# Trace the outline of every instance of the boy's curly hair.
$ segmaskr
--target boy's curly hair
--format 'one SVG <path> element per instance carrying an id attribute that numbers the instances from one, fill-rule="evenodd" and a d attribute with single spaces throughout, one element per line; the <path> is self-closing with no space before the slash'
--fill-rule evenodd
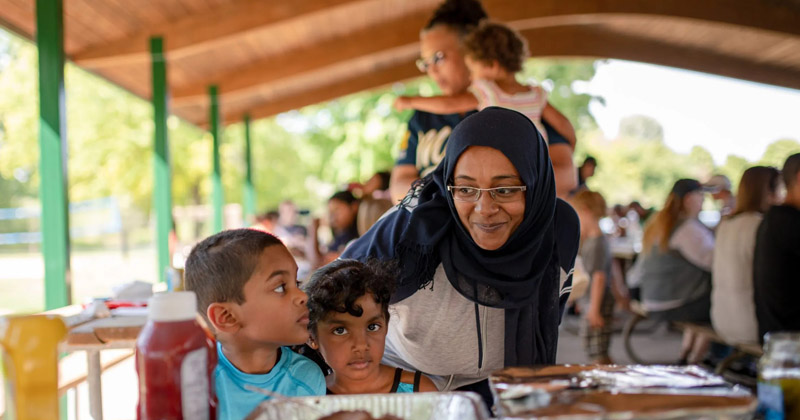
<path id="1" fill-rule="evenodd" d="M 510 72 L 515 73 L 521 70 L 525 59 L 529 56 L 527 43 L 518 32 L 505 25 L 484 20 L 476 29 L 468 34 L 464 40 L 464 53 L 475 60 L 489 64 L 495 60 L 505 69 Z"/>
<path id="2" fill-rule="evenodd" d="M 363 309 L 354 303 L 357 299 L 368 293 L 374 297 L 376 303 L 380 305 L 387 322 L 389 318 L 388 308 L 390 299 L 396 288 L 396 262 L 384 262 L 374 259 L 369 259 L 366 263 L 351 259 L 339 259 L 317 270 L 311 277 L 305 289 L 308 296 L 309 320 L 309 330 L 316 335 L 318 321 L 325 320 L 331 311 L 350 314 L 359 318 L 363 313 Z"/>

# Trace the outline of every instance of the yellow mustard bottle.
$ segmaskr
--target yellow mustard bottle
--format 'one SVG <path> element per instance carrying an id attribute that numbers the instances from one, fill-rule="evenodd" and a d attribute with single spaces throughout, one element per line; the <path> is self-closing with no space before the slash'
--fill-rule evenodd
<path id="1" fill-rule="evenodd" d="M 67 328 L 60 317 L 51 315 L 31 315 L 0 318 L 0 350 L 2 350 L 2 365 L 5 381 L 6 403 L 6 420 L 50 420 L 59 418 L 58 383 L 58 343 L 67 335 Z"/>

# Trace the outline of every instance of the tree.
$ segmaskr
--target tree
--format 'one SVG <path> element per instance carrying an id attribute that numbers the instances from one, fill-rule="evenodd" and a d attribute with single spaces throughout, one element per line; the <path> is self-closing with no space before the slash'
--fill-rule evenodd
<path id="1" fill-rule="evenodd" d="M 758 163 L 762 165 L 774 166 L 775 167 L 780 168 L 784 165 L 786 158 L 795 153 L 800 153 L 800 144 L 798 141 L 789 139 L 781 139 L 770 144 L 765 151 Z"/>
<path id="2" fill-rule="evenodd" d="M 518 78 L 522 83 L 529 83 L 533 82 L 541 84 L 550 91 L 549 102 L 569 119 L 577 131 L 589 132 L 597 128 L 597 124 L 589 110 L 589 104 L 593 101 L 603 102 L 603 98 L 578 92 L 576 88 L 581 81 L 589 81 L 595 76 L 597 66 L 602 62 L 597 60 L 582 60 L 576 59 L 564 60 L 542 59 L 534 58 L 527 61 Z"/>
<path id="3" fill-rule="evenodd" d="M 634 138 L 645 141 L 663 141 L 663 128 L 658 121 L 651 117 L 643 115 L 635 115 L 626 117 L 620 121 L 619 128 L 619 137 Z"/>

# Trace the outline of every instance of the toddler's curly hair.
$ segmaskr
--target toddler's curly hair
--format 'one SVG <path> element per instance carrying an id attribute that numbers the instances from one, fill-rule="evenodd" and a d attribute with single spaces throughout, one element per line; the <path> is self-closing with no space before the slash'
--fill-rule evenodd
<path id="1" fill-rule="evenodd" d="M 396 288 L 396 262 L 384 262 L 374 259 L 369 259 L 366 263 L 351 259 L 339 259 L 317 270 L 311 277 L 305 289 L 308 296 L 309 322 L 308 328 L 312 333 L 316 334 L 318 322 L 325 319 L 331 312 L 348 313 L 359 318 L 363 313 L 363 308 L 355 304 L 356 300 L 366 294 L 371 294 L 376 303 L 380 305 L 387 322 L 389 318 L 388 308 L 390 299 Z"/>
<path id="2" fill-rule="evenodd" d="M 505 69 L 513 73 L 521 71 L 525 59 L 529 56 L 527 43 L 518 32 L 505 25 L 488 21 L 482 21 L 477 28 L 468 34 L 464 40 L 464 50 L 466 55 L 477 61 L 489 64 L 495 60 Z"/>

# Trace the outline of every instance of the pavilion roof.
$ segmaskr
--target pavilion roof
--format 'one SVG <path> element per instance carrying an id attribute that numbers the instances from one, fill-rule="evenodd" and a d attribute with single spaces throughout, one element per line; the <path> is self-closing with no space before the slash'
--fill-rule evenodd
<path id="1" fill-rule="evenodd" d="M 208 85 L 219 87 L 221 112 L 226 123 L 239 121 L 247 112 L 255 119 L 420 75 L 413 64 L 418 55 L 419 30 L 442 0 L 64 0 L 65 55 L 79 66 L 101 76 L 142 97 L 151 97 L 149 37 L 163 35 L 172 113 L 204 127 L 208 119 Z M 489 15 L 518 29 L 528 39 L 533 57 L 588 57 L 625 59 L 671 66 L 800 89 L 800 0 L 650 0 L 482 0 Z M 0 0 L 0 24 L 30 39 L 35 39 L 35 0 Z"/>

